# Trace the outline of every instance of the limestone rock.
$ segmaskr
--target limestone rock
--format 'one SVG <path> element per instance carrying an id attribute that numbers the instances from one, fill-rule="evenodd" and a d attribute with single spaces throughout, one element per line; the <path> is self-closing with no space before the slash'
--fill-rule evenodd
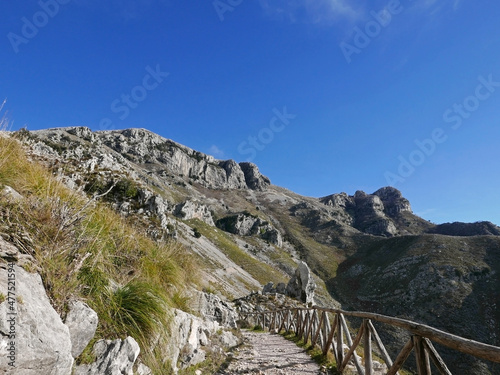
<path id="1" fill-rule="evenodd" d="M 264 286 L 262 290 L 262 294 L 272 293 L 273 291 L 274 284 L 273 282 L 269 282 Z"/>
<path id="2" fill-rule="evenodd" d="M 24 197 L 11 187 L 9 186 L 4 186 L 2 190 L 0 190 L 0 197 L 15 202 L 19 201 L 23 199 L 23 198 Z"/>
<path id="3" fill-rule="evenodd" d="M 294 275 L 289 282 L 286 288 L 286 292 L 288 296 L 298 299 L 305 303 L 314 303 L 314 295 L 316 284 L 313 278 L 309 268 L 305 262 L 301 261 L 298 265 Z"/>
<path id="4" fill-rule="evenodd" d="M 65 130 L 70 134 L 74 135 L 87 141 L 92 142 L 95 140 L 95 136 L 91 129 L 87 127 L 70 127 Z"/>
<path id="5" fill-rule="evenodd" d="M 71 354 L 71 344 L 69 330 L 63 323 L 58 314 L 51 305 L 44 289 L 41 278 L 38 274 L 31 274 L 14 264 L 13 268 L 14 272 L 8 271 L 8 266 L 0 263 L 0 292 L 7 297 L 8 274 L 15 275 L 15 289 L 16 298 L 12 306 L 17 310 L 15 324 L 11 325 L 8 320 L 13 316 L 7 315 L 10 311 L 10 305 L 7 300 L 0 304 L 0 353 L 7 353 L 12 341 L 14 341 L 16 353 L 15 362 L 15 369 L 8 365 L 11 359 L 4 354 L 0 355 L 0 373 L 22 375 L 70 375 L 73 364 L 73 358 Z M 12 331 L 11 327 L 15 329 L 15 339 L 11 340 L 9 336 Z"/>
<path id="6" fill-rule="evenodd" d="M 248 162 L 242 162 L 239 164 L 244 174 L 246 183 L 249 188 L 253 190 L 265 190 L 268 185 L 270 185 L 270 180 L 266 177 L 261 174 L 258 168 L 255 164 Z"/>
<path id="7" fill-rule="evenodd" d="M 371 194 L 367 194 L 362 191 L 358 191 L 352 196 L 347 195 L 346 193 L 334 194 L 320 199 L 321 202 L 331 208 L 330 215 L 334 216 L 334 221 L 346 225 L 351 225 L 357 229 L 365 233 L 381 236 L 391 237 L 399 234 L 398 228 L 394 220 L 398 219 L 402 213 L 412 213 L 409 201 L 403 197 L 400 191 L 391 187 L 384 187 Z"/>
<path id="8" fill-rule="evenodd" d="M 394 216 L 402 212 L 412 212 L 410 203 L 407 199 L 403 197 L 400 191 L 392 187 L 383 187 L 375 192 L 373 194 L 379 197 L 384 204 L 385 212 L 390 216 Z"/>
<path id="9" fill-rule="evenodd" d="M 238 318 L 238 314 L 227 302 L 223 301 L 217 296 L 213 294 L 201 292 L 196 292 L 196 296 L 193 299 L 195 311 L 199 312 L 202 317 L 207 320 L 218 322 L 221 326 L 229 328 L 236 328 L 237 326 L 236 322 Z"/>
<path id="10" fill-rule="evenodd" d="M 195 218 L 200 220 L 212 226 L 216 225 L 215 224 L 212 215 L 208 207 L 198 202 L 195 202 L 188 200 L 178 205 L 175 210 L 175 214 L 186 220 Z"/>
<path id="11" fill-rule="evenodd" d="M 228 331 L 224 331 L 221 335 L 220 340 L 222 344 L 225 348 L 231 348 L 235 347 L 239 344 L 240 340 L 232 333 Z"/>
<path id="12" fill-rule="evenodd" d="M 152 370 L 144 364 L 140 363 L 137 368 L 136 374 L 139 375 L 153 375 Z"/>
<path id="13" fill-rule="evenodd" d="M 230 215 L 218 220 L 215 225 L 219 228 L 230 233 L 245 236 L 258 235 L 263 239 L 280 247 L 283 245 L 281 233 L 268 222 L 246 212 L 234 215 Z"/>
<path id="14" fill-rule="evenodd" d="M 92 171 L 97 166 L 102 169 L 125 172 L 133 170 L 132 164 L 150 166 L 153 173 L 167 171 L 175 176 L 197 183 L 207 188 L 220 189 L 245 189 L 264 190 L 270 183 L 269 179 L 261 174 L 255 165 L 248 163 L 238 164 L 232 160 L 218 161 L 212 156 L 199 152 L 153 133 L 145 129 L 132 129 L 92 132 L 86 127 L 69 127 L 67 128 L 57 128 L 35 131 L 30 133 L 37 139 L 32 145 L 32 149 L 36 155 L 52 158 L 62 158 L 80 160 L 83 168 Z M 83 157 L 84 149 L 93 148 L 90 156 Z"/>
<path id="15" fill-rule="evenodd" d="M 64 322 L 69 329 L 72 346 L 72 350 L 71 351 L 74 358 L 77 358 L 83 351 L 93 337 L 97 328 L 98 320 L 97 313 L 86 304 L 80 301 L 72 301 L 69 306 L 69 311 Z"/>
<path id="16" fill-rule="evenodd" d="M 180 310 L 174 310 L 174 317 L 171 328 L 172 336 L 169 341 L 169 348 L 168 346 L 169 358 L 171 359 L 174 372 L 178 371 L 178 364 L 183 368 L 202 362 L 205 358 L 205 352 L 201 347 L 207 337 L 215 332 L 220 328 L 219 324 L 215 322 L 211 323 L 207 322 L 204 324 L 201 319 Z"/>
<path id="17" fill-rule="evenodd" d="M 31 255 L 23 253 L 14 245 L 6 241 L 0 236 L 0 258 L 8 262 L 13 262 L 20 266 L 28 265 L 32 266 L 35 262 L 34 258 Z"/>
<path id="18" fill-rule="evenodd" d="M 102 374 L 113 375 L 133 375 L 133 367 L 140 351 L 139 345 L 137 343 L 132 337 L 128 337 L 124 340 L 118 339 L 113 341 L 109 340 L 99 340 L 94 344 L 93 351 L 97 358 L 93 364 L 87 365 L 81 365 L 76 368 L 75 375 L 98 375 Z"/>
<path id="19" fill-rule="evenodd" d="M 283 283 L 278 283 L 275 287 L 274 284 L 271 282 L 270 282 L 264 286 L 262 292 L 262 294 L 274 294 L 276 293 L 285 295 L 286 293 L 286 285 Z"/>

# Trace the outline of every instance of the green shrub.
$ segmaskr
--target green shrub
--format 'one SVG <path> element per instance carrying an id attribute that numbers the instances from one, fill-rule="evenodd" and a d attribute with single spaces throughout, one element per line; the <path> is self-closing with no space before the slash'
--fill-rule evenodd
<path id="1" fill-rule="evenodd" d="M 195 238 L 200 238 L 202 235 L 198 228 L 194 227 L 196 228 L 193 228 L 193 234 Z"/>

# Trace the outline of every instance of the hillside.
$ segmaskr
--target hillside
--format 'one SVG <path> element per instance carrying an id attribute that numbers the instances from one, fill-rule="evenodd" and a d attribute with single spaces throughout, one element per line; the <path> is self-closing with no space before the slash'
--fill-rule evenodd
<path id="1" fill-rule="evenodd" d="M 371 311 L 422 322 L 459 335 L 500 346 L 500 235 L 500 228 L 492 223 L 455 223 L 435 225 L 413 214 L 410 203 L 399 191 L 391 187 L 384 187 L 371 194 L 359 191 L 352 195 L 338 193 L 320 198 L 304 197 L 272 184 L 254 164 L 216 159 L 143 129 L 93 132 L 82 126 L 5 134 L 0 185 L 11 187 L 29 200 L 13 221 L 11 204 L 2 199 L 2 223 L 13 222 L 26 228 L 31 239 L 29 244 L 9 226 L 8 241 L 34 249 L 34 258 L 52 302 L 60 314 L 64 314 L 67 303 L 74 294 L 86 298 L 99 315 L 107 316 L 100 296 L 102 283 L 115 283 L 121 288 L 138 281 L 168 292 L 162 297 L 168 305 L 189 310 L 188 289 L 211 291 L 227 301 L 244 296 L 268 283 L 288 282 L 300 260 L 305 260 L 316 276 L 316 304 Z M 464 366 L 473 363 L 475 374 L 495 373 L 499 368 L 468 358 L 449 362 L 451 371 L 465 375 Z M 102 337 L 135 333 L 124 327 L 116 327 L 105 319 L 97 332 Z M 46 228 L 30 228 L 55 210 L 59 221 Z M 54 248 L 61 252 L 37 258 L 37 251 Z M 402 341 L 397 332 L 385 332 L 395 344 Z M 20 155 L 14 157 L 5 150 L 6 144 Z M 99 267 L 88 253 L 100 255 Z M 18 139 L 24 151 L 19 150 L 12 139 Z M 154 366 L 154 358 L 144 358 L 148 365 Z M 165 275 L 163 265 L 174 272 Z M 72 258 L 68 259 L 66 249 L 71 249 Z M 67 270 L 67 275 L 59 273 L 58 269 Z M 23 161 L 25 151 L 30 158 Z M 107 245 L 94 248 L 96 243 Z"/>

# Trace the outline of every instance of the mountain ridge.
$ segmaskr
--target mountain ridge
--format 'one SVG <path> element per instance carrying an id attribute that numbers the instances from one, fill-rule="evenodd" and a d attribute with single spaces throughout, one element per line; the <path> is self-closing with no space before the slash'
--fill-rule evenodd
<path id="1" fill-rule="evenodd" d="M 370 195 L 359 190 L 352 195 L 337 193 L 318 198 L 305 197 L 271 183 L 254 164 L 217 159 L 143 129 L 133 129 L 93 132 L 84 126 L 12 133 L 24 144 L 30 155 L 46 165 L 66 185 L 91 197 L 100 197 L 122 215 L 142 226 L 157 241 L 178 240 L 199 257 L 206 270 L 204 279 L 217 293 L 230 299 L 250 292 L 270 282 L 283 282 L 291 275 L 301 259 L 309 264 L 318 285 L 316 303 L 402 316 L 494 345 L 500 345 L 500 298 L 496 293 L 500 271 L 500 228 L 490 222 L 434 224 L 415 215 L 408 200 L 394 187 L 382 187 Z M 454 365 L 460 374 L 469 363 L 487 372 L 490 365 L 470 358 Z M 470 328 L 466 322 L 471 314 L 477 317 L 478 324 Z M 402 340 L 396 333 L 385 332 L 395 344 Z M 442 321 L 445 315 L 454 316 L 452 321 Z"/>

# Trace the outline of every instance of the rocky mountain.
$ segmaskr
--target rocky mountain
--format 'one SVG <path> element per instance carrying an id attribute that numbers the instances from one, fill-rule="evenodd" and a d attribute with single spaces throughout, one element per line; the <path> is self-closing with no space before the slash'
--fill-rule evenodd
<path id="1" fill-rule="evenodd" d="M 240 163 L 230 160 L 218 160 L 143 129 L 135 129 L 93 132 L 86 127 L 70 127 L 29 132 L 24 130 L 9 135 L 19 140 L 32 160 L 43 165 L 70 189 L 92 201 L 103 201 L 155 242 L 182 244 L 197 260 L 201 267 L 201 280 L 206 289 L 225 300 L 243 297 L 269 283 L 268 290 L 283 289 L 288 280 L 294 277 L 298 265 L 305 261 L 313 273 L 310 283 L 316 285 L 314 303 L 375 312 L 416 320 L 459 335 L 495 345 L 500 345 L 500 258 L 500 228 L 492 223 L 454 223 L 435 225 L 415 215 L 408 200 L 396 188 L 384 187 L 370 194 L 358 190 L 352 195 L 338 193 L 320 198 L 305 197 L 274 185 L 253 163 Z M 470 358 L 458 358 L 452 353 L 446 353 L 452 359 L 450 367 L 455 374 L 486 374 L 500 371 L 495 365 Z M 392 343 L 393 353 L 402 340 L 398 332 L 383 331 Z"/>

